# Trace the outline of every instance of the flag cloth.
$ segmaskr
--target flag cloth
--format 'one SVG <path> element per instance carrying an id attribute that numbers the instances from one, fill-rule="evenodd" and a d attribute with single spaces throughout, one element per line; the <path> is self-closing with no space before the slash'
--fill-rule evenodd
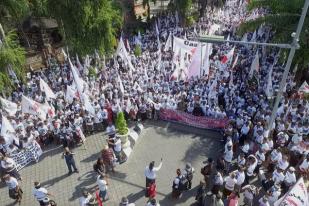
<path id="1" fill-rule="evenodd" d="M 77 90 L 79 93 L 80 96 L 83 93 L 84 89 L 84 81 L 80 78 L 76 69 L 73 65 L 70 59 L 69 60 L 70 67 L 73 75 L 74 82 L 76 86 Z"/>
<path id="2" fill-rule="evenodd" d="M 38 116 L 40 118 L 43 120 L 47 119 L 46 118 L 47 113 L 43 110 L 43 108 L 41 104 L 23 95 L 22 98 L 21 105 L 22 113 L 26 113 Z"/>
<path id="3" fill-rule="evenodd" d="M 268 98 L 272 96 L 273 96 L 273 91 L 272 78 L 272 74 L 273 66 L 275 65 L 272 65 L 270 70 L 269 71 L 268 75 L 267 84 L 266 88 L 265 93 Z"/>
<path id="4" fill-rule="evenodd" d="M 249 78 L 252 79 L 254 72 L 255 71 L 257 71 L 258 73 L 259 69 L 259 56 L 258 51 L 257 51 L 253 61 L 251 65 L 250 71 L 249 74 Z"/>
<path id="5" fill-rule="evenodd" d="M 298 92 L 309 93 L 309 86 L 307 82 L 305 80 L 299 89 Z"/>
<path id="6" fill-rule="evenodd" d="M 42 90 L 45 94 L 48 100 L 49 99 L 56 99 L 56 96 L 45 81 L 41 78 L 40 79 L 40 86 L 41 92 Z"/>
<path id="7" fill-rule="evenodd" d="M 72 87 L 68 85 L 67 84 L 67 89 L 65 97 L 67 102 L 71 104 L 73 102 L 74 98 L 79 99 L 80 97 L 78 92 Z"/>
<path id="8" fill-rule="evenodd" d="M 208 77 L 209 73 L 209 69 L 210 65 L 209 57 L 212 53 L 212 45 L 211 43 L 207 43 L 205 47 L 206 49 L 205 48 L 205 53 L 203 62 L 202 67 L 203 70 L 202 73 L 203 71 L 202 75 L 207 75 Z"/>
<path id="9" fill-rule="evenodd" d="M 304 182 L 303 178 L 302 176 L 292 188 L 290 191 L 289 191 L 281 198 L 274 203 L 274 206 L 288 206 L 286 205 L 295 206 L 309 206 L 307 188 Z"/>
<path id="10" fill-rule="evenodd" d="M 172 36 L 170 32 L 169 35 L 164 47 L 164 51 L 168 51 L 171 47 L 172 49 Z"/>
<path id="11" fill-rule="evenodd" d="M 124 95 L 124 91 L 125 92 L 123 84 L 119 74 L 117 75 L 118 77 L 117 76 L 118 81 L 120 90 L 122 94 L 123 95 Z"/>
<path id="12" fill-rule="evenodd" d="M 188 79 L 190 79 L 192 77 L 197 77 L 195 76 L 199 77 L 201 74 L 200 75 L 201 69 L 202 57 L 202 53 L 201 53 L 202 51 L 201 44 L 198 44 L 197 50 L 195 52 L 193 56 L 192 61 L 189 67 L 188 72 Z"/>
<path id="13" fill-rule="evenodd" d="M 17 138 L 16 139 L 15 131 L 12 125 L 7 118 L 3 115 L 2 116 L 2 120 L 1 131 L 1 135 L 4 139 L 7 144 L 10 144 L 14 141 L 12 140 L 18 141 L 15 143 L 18 143 L 19 142 Z"/>
<path id="14" fill-rule="evenodd" d="M 83 103 L 85 110 L 89 112 L 90 114 L 95 115 L 95 110 L 91 103 L 89 96 L 85 93 L 84 92 L 81 96 L 83 101 Z"/>
<path id="15" fill-rule="evenodd" d="M 225 54 L 221 60 L 221 63 L 224 64 L 226 64 L 232 60 L 233 58 L 235 47 L 233 47 L 226 55 Z"/>
<path id="16" fill-rule="evenodd" d="M 256 37 L 257 37 L 256 31 L 255 30 L 250 41 L 251 42 L 255 42 L 256 41 Z"/>
<path id="17" fill-rule="evenodd" d="M 1 97 L 0 98 L 2 109 L 4 109 L 10 116 L 14 116 L 16 114 L 17 110 L 17 104 L 8 100 L 5 99 Z"/>

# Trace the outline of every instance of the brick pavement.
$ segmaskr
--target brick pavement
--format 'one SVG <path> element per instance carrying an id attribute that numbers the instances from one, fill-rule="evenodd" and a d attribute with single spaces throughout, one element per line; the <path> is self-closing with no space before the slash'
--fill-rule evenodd
<path id="1" fill-rule="evenodd" d="M 222 146 L 219 140 L 220 136 L 217 132 L 196 129 L 172 123 L 160 122 L 149 122 L 146 126 L 131 155 L 128 161 L 121 165 L 117 166 L 115 174 L 109 177 L 109 186 L 108 191 L 110 195 L 110 199 L 103 205 L 108 206 L 118 206 L 122 196 L 127 196 L 131 202 L 135 202 L 137 206 L 141 206 L 145 205 L 146 200 L 143 189 L 145 184 L 144 171 L 145 166 L 152 160 L 159 162 L 161 157 L 163 157 L 163 164 L 162 169 L 158 172 L 157 187 L 157 198 L 162 206 L 179 205 L 187 206 L 193 205 L 196 186 L 201 178 L 199 171 L 204 160 L 209 156 L 216 157 L 223 152 Z M 22 186 L 24 193 L 23 199 L 21 205 L 30 206 L 38 205 L 32 195 L 32 185 L 35 180 L 41 181 L 42 185 L 55 195 L 55 199 L 59 206 L 77 206 L 82 188 L 91 189 L 95 188 L 95 181 L 96 177 L 93 171 L 92 167 L 100 151 L 106 142 L 105 137 L 101 134 L 97 134 L 87 138 L 85 145 L 72 149 L 76 153 L 75 160 L 81 173 L 67 176 L 67 168 L 65 162 L 61 157 L 62 147 L 54 148 L 50 151 L 44 153 L 43 156 L 37 164 L 33 164 L 23 169 L 21 173 L 23 177 Z M 180 200 L 176 201 L 170 199 L 171 187 L 175 174 L 176 168 L 184 168 L 185 162 L 191 162 L 197 171 L 193 180 L 193 190 L 184 193 Z M 1 184 L 0 191 L 0 206 L 9 205 L 13 205 L 13 200 L 9 199 L 7 188 Z"/>

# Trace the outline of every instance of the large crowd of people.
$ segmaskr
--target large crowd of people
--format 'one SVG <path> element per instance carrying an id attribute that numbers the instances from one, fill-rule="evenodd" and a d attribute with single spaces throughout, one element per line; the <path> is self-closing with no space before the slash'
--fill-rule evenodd
<path id="1" fill-rule="evenodd" d="M 267 51 L 262 47 L 226 43 L 212 45 L 212 52 L 209 57 L 209 72 L 203 71 L 201 76 L 188 79 L 179 72 L 175 75 L 175 69 L 182 60 L 187 68 L 192 60 L 192 54 L 186 53 L 177 57 L 172 47 L 166 44 L 171 33 L 174 37 L 195 39 L 197 34 L 209 34 L 213 24 L 220 25 L 220 29 L 211 32 L 215 34 L 229 36 L 229 39 L 264 42 L 269 41 L 273 35 L 271 27 L 261 26 L 254 32 L 245 34 L 243 38 L 238 37 L 235 32 L 240 23 L 248 19 L 263 15 L 268 11 L 264 9 L 253 10 L 253 14 L 246 11 L 246 3 L 238 4 L 243 1 L 235 1 L 234 4 L 228 4 L 221 9 L 207 8 L 206 16 L 189 28 L 181 28 L 177 17 L 173 14 L 165 14 L 156 18 L 156 26 L 159 32 L 159 37 L 156 28 L 148 30 L 141 36 L 128 37 L 126 42 L 129 58 L 117 54 L 111 59 L 100 58 L 96 55 L 85 57 L 81 63 L 78 58 L 71 59 L 85 85 L 94 113 L 89 112 L 77 94 L 72 99 L 67 90 L 77 90 L 68 60 L 63 64 L 56 64 L 45 70 L 29 73 L 26 84 L 21 84 L 16 78 L 16 88 L 7 99 L 18 104 L 17 112 L 12 115 L 3 109 L 1 114 L 6 116 L 15 130 L 15 141 L 6 142 L 4 137 L 0 137 L 1 167 L 5 172 L 4 179 L 10 191 L 10 196 L 20 201 L 22 193 L 17 180 L 21 178 L 10 156 L 14 151 L 24 149 L 33 142 L 38 143 L 42 148 L 51 143 L 62 144 L 65 149 L 63 154 L 70 173 L 78 171 L 71 151 L 67 148 L 83 142 L 86 136 L 106 129 L 111 139 L 93 168 L 98 174 L 97 183 L 102 202 L 108 200 L 106 172 L 114 170 L 115 162 L 121 151 L 121 141 L 114 135 L 116 131 L 113 125 L 116 117 L 120 111 L 124 112 L 126 119 L 133 121 L 159 118 L 160 109 L 180 110 L 198 116 L 218 118 L 229 118 L 229 123 L 223 131 L 225 144 L 223 157 L 210 157 L 201 172 L 204 177 L 200 184 L 196 198 L 200 205 L 223 205 L 223 202 L 235 202 L 242 192 L 245 205 L 272 205 L 295 184 L 300 177 L 307 179 L 309 170 L 309 138 L 309 104 L 306 99 L 298 98 L 292 73 L 290 75 L 273 125 L 267 125 L 270 119 L 274 97 L 278 89 L 284 66 L 278 60 L 279 50 L 274 48 Z M 184 170 L 177 169 L 177 176 L 173 182 L 173 198 L 179 198 L 182 192 L 191 188 L 194 169 L 188 162 Z M 22 112 L 20 103 L 24 95 L 42 104 L 48 105 L 54 108 L 54 115 L 48 114 L 45 119 Z M 153 206 L 160 205 L 155 199 L 155 171 L 159 170 L 162 164 L 155 168 L 153 161 L 145 170 L 148 205 Z M 35 182 L 35 195 L 40 205 L 48 205 L 47 201 L 43 201 L 48 192 Z M 50 98 L 39 88 L 41 78 L 47 83 L 55 94 L 56 98 Z M 250 68 L 258 51 L 259 57 L 259 71 L 255 71 L 251 79 Z M 87 205 L 94 198 L 85 190 L 80 201 L 82 205 Z M 234 48 L 234 61 L 222 62 L 222 58 Z M 143 53 L 137 57 L 130 49 L 140 44 Z M 130 205 L 127 199 L 123 198 L 123 205 Z M 269 75 L 271 79 L 271 88 L 269 88 Z"/>

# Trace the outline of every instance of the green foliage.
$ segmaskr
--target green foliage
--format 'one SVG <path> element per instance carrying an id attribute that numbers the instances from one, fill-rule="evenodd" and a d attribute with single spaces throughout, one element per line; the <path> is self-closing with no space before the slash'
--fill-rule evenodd
<path id="1" fill-rule="evenodd" d="M 3 20 L 3 18 L 11 18 L 15 20 L 19 20 L 29 13 L 29 4 L 28 0 L 1 0 L 0 3 L 0 20 Z"/>
<path id="2" fill-rule="evenodd" d="M 123 112 L 119 112 L 117 115 L 116 124 L 116 129 L 117 129 L 119 134 L 122 135 L 127 134 L 128 130 L 127 124 L 125 118 L 124 119 L 124 114 Z"/>
<path id="3" fill-rule="evenodd" d="M 24 70 L 24 66 L 26 61 L 25 56 L 25 50 L 18 44 L 16 32 L 12 31 L 6 35 L 5 39 L 1 45 L 0 43 L 0 91 L 8 92 L 12 89 L 13 83 L 8 74 L 8 68 L 11 67 L 12 69 L 16 74 L 19 79 L 23 81 L 24 79 L 25 72 Z"/>
<path id="4" fill-rule="evenodd" d="M 141 56 L 142 52 L 142 50 L 140 46 L 141 45 L 136 45 L 134 51 L 134 55 L 137 57 Z"/>
<path id="5" fill-rule="evenodd" d="M 274 43 L 291 43 L 292 39 L 291 37 L 291 33 L 296 31 L 297 26 L 304 3 L 304 0 L 252 0 L 248 6 L 249 10 L 261 7 L 270 9 L 271 13 L 263 17 L 258 18 L 254 20 L 244 23 L 240 26 L 238 30 L 238 34 L 242 35 L 243 33 L 257 29 L 261 24 L 270 25 L 275 32 L 275 36 L 271 41 Z M 309 33 L 304 31 L 309 27 L 309 20 L 308 16 L 306 16 L 302 32 L 299 39 L 300 49 L 297 50 L 293 61 L 293 65 L 297 64 L 301 67 L 309 63 Z M 284 62 L 284 58 L 285 60 L 288 55 L 289 51 L 288 49 L 282 49 L 280 55 L 281 55 L 280 59 Z"/>
<path id="6" fill-rule="evenodd" d="M 181 22 L 185 25 L 190 25 L 193 18 L 192 18 L 191 14 L 192 0 L 177 0 L 175 1 L 174 1 L 176 9 L 179 13 L 179 18 L 180 16 Z"/>
<path id="7" fill-rule="evenodd" d="M 84 55 L 91 52 L 97 48 L 100 54 L 108 53 L 112 53 L 116 44 L 116 35 L 118 34 L 122 24 L 122 16 L 118 6 L 110 0 L 82 0 L 78 1 L 74 0 L 48 0 L 47 4 L 48 12 L 53 18 L 57 19 L 58 23 L 64 27 L 62 27 L 66 42 L 70 48 L 80 55 Z"/>
<path id="8" fill-rule="evenodd" d="M 97 75 L 96 71 L 94 67 L 90 67 L 89 70 L 88 76 L 91 77 L 92 77 L 96 78 L 97 76 Z"/>

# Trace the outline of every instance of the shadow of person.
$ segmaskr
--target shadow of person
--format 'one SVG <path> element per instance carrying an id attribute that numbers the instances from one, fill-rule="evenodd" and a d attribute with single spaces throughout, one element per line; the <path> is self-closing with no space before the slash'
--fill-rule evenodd
<path id="1" fill-rule="evenodd" d="M 63 175 L 53 178 L 43 182 L 41 182 L 41 184 L 43 187 L 47 187 L 47 188 L 51 186 L 52 186 L 58 182 L 59 182 L 69 176 L 67 174 L 63 174 Z"/>
<path id="2" fill-rule="evenodd" d="M 132 193 L 127 196 L 127 197 L 130 203 L 131 202 L 135 202 L 145 196 L 145 190 L 142 189 L 142 190 L 134 194 Z"/>
<path id="3" fill-rule="evenodd" d="M 172 196 L 172 193 L 167 194 L 164 198 L 165 199 L 159 200 L 160 205 L 173 205 L 182 204 L 192 197 L 193 196 L 194 198 L 197 191 L 198 186 L 195 187 L 189 190 L 183 191 L 181 195 L 178 199 L 174 199 Z M 194 205 L 193 203 L 192 206 Z"/>

